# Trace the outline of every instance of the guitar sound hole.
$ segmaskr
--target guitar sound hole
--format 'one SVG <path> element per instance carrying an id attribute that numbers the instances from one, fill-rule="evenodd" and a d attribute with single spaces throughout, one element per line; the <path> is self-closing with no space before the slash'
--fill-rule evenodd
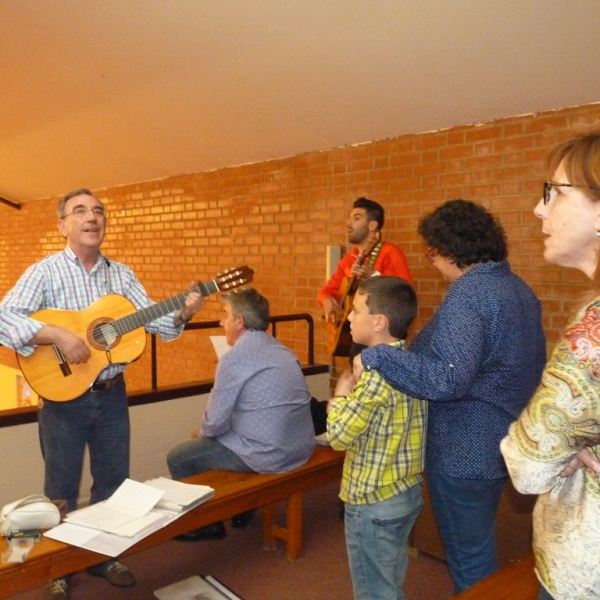
<path id="1" fill-rule="evenodd" d="M 117 339 L 117 333 L 115 329 L 112 324 L 108 323 L 103 323 L 94 328 L 93 335 L 93 340 L 99 347 L 104 348 L 110 348 L 114 343 Z"/>

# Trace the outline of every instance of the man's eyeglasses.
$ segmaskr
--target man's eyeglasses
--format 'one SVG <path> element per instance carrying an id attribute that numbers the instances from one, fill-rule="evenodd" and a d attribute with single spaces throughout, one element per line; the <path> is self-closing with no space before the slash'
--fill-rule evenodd
<path id="1" fill-rule="evenodd" d="M 79 219 L 84 219 L 88 211 L 93 213 L 92 214 L 96 217 L 100 219 L 106 217 L 106 212 L 103 207 L 99 207 L 87 208 L 83 206 L 76 206 L 71 212 L 64 215 L 60 218 L 64 219 L 71 215 L 72 215 Z"/>
<path id="2" fill-rule="evenodd" d="M 600 191 L 600 188 L 591 187 L 583 186 L 572 184 L 563 183 L 545 182 L 544 185 L 544 190 L 543 197 L 544 205 L 546 205 L 550 202 L 551 198 L 551 191 L 553 187 L 569 187 L 574 188 L 583 187 L 587 189 L 591 189 L 593 190 Z"/>

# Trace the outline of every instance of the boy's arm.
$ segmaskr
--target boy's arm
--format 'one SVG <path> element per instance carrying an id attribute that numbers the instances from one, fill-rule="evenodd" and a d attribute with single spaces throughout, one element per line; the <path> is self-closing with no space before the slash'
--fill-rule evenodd
<path id="1" fill-rule="evenodd" d="M 334 397 L 330 402 L 329 411 L 327 422 L 328 440 L 333 449 L 342 450 L 352 447 L 358 438 L 366 433 L 369 429 L 373 418 L 381 408 L 384 402 L 385 394 L 381 394 L 380 387 L 386 383 L 382 380 L 377 381 L 367 373 L 361 377 L 350 394 L 345 396 Z"/>
<path id="2" fill-rule="evenodd" d="M 343 397 L 350 395 L 356 383 L 356 379 L 351 371 L 347 370 L 343 371 L 339 378 L 334 391 L 334 396 L 328 401 L 327 412 L 329 413 L 333 402 L 338 398 Z"/>

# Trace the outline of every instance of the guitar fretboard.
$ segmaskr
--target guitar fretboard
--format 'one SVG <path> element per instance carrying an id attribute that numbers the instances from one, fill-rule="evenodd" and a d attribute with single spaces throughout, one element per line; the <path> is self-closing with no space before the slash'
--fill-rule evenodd
<path id="1" fill-rule="evenodd" d="M 115 320 L 111 324 L 114 328 L 119 336 L 123 335 L 147 324 L 160 317 L 180 309 L 185 305 L 185 301 L 189 291 L 139 310 L 132 314 Z M 204 297 L 216 292 L 219 288 L 214 280 L 206 284 L 198 282 L 197 286 L 189 290 L 199 292 Z"/>

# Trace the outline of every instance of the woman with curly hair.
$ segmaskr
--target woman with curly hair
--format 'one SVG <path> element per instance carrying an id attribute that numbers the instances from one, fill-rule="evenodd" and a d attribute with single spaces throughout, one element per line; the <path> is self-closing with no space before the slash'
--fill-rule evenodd
<path id="1" fill-rule="evenodd" d="M 416 336 L 408 351 L 382 345 L 364 350 L 355 363 L 355 369 L 376 370 L 394 387 L 410 396 L 429 401 L 429 410 L 425 473 L 438 528 L 444 545 L 448 566 L 458 594 L 497 570 L 495 531 L 496 509 L 508 474 L 499 449 L 500 442 L 535 390 L 546 360 L 546 348 L 539 301 L 529 287 L 511 271 L 508 263 L 506 238 L 501 224 L 482 206 L 463 200 L 450 200 L 422 219 L 418 230 L 428 246 L 426 257 L 441 274 L 451 282 L 447 294 L 435 315 Z"/>
<path id="2" fill-rule="evenodd" d="M 596 457 L 600 454 L 600 130 L 562 142 L 551 151 L 547 159 L 548 180 L 544 185 L 544 194 L 533 212 L 541 220 L 544 237 L 544 258 L 548 263 L 579 269 L 592 281 L 591 291 L 581 303 L 581 307 L 562 335 L 545 369 L 539 388 L 502 443 L 501 448 L 515 487 L 522 493 L 539 494 L 533 513 L 533 544 L 537 577 L 541 583 L 538 600 L 600 600 L 600 483 L 598 475 L 600 465 Z M 583 463 L 591 468 L 578 468 Z"/>

